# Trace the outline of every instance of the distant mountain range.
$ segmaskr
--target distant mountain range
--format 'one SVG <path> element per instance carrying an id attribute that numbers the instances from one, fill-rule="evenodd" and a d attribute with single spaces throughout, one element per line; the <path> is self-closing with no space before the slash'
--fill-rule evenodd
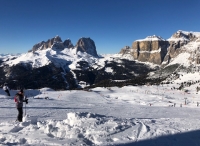
<path id="1" fill-rule="evenodd" d="M 13 55 L 20 55 L 21 53 L 12 54 L 14 53 L 11 54 L 9 53 L 5 54 L 0 54 L 0 56 L 4 56 Z"/>
<path id="2" fill-rule="evenodd" d="M 162 79 L 166 78 L 171 74 L 181 69 L 188 70 L 199 67 L 200 59 L 200 33 L 196 32 L 188 32 L 179 30 L 173 34 L 170 38 L 166 40 L 159 36 L 154 35 L 146 37 L 147 38 L 134 41 L 131 47 L 127 46 L 121 49 L 120 53 L 111 55 L 98 55 L 94 41 L 90 38 L 80 38 L 74 46 L 69 38 L 64 41 L 58 36 L 36 44 L 27 53 L 14 55 L 0 55 L 0 83 L 2 84 L 6 82 L 13 88 L 30 88 L 35 89 L 45 87 L 49 87 L 57 90 L 61 90 L 82 88 L 90 86 L 106 86 L 117 85 L 121 86 L 129 84 L 140 84 L 160 82 L 162 80 L 152 80 L 152 78 L 160 78 L 162 73 Z"/>

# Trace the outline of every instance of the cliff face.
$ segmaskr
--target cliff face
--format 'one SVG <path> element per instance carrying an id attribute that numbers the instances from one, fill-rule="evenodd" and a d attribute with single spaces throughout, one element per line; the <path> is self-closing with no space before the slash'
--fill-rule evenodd
<path id="1" fill-rule="evenodd" d="M 131 53 L 136 60 L 144 62 L 150 62 L 156 64 L 161 64 L 164 59 L 164 58 L 167 53 L 167 48 L 169 45 L 168 41 L 166 41 L 156 36 L 147 37 L 147 38 L 143 40 L 138 40 L 132 43 L 132 49 Z"/>
<path id="2" fill-rule="evenodd" d="M 77 52 L 80 51 L 81 52 L 85 52 L 89 54 L 94 56 L 98 56 L 97 53 L 95 44 L 93 40 L 89 38 L 82 38 L 80 39 L 79 39 L 75 47 L 77 47 Z"/>
<path id="3" fill-rule="evenodd" d="M 196 58 L 200 58 L 200 33 L 198 32 L 197 32 L 176 31 L 169 39 L 165 40 L 158 36 L 153 35 L 141 40 L 137 40 L 133 42 L 132 47 L 133 48 L 127 49 L 131 51 L 125 51 L 123 48 L 120 52 L 122 55 L 122 51 L 124 53 L 128 52 L 132 55 L 134 59 L 143 62 L 148 62 L 153 63 L 159 65 L 163 65 L 167 64 L 181 53 L 187 52 L 188 53 L 193 54 L 193 59 L 195 53 L 196 55 L 195 59 Z M 196 62 L 200 62 L 200 60 L 196 60 Z"/>

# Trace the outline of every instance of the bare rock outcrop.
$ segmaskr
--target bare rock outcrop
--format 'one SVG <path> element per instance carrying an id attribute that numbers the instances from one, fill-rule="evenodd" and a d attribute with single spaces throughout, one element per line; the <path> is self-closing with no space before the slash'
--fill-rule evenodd
<path id="1" fill-rule="evenodd" d="M 179 54 L 188 51 L 186 52 L 190 52 L 192 51 L 188 48 L 195 48 L 192 50 L 198 50 L 197 44 L 195 43 L 198 43 L 200 39 L 200 33 L 198 32 L 189 32 L 178 30 L 180 31 L 175 32 L 169 39 L 165 40 L 160 37 L 153 35 L 155 36 L 150 36 L 146 38 L 141 40 L 137 40 L 133 42 L 131 50 L 131 54 L 136 60 L 144 62 L 148 62 L 160 65 L 162 64 L 163 65 L 168 64 L 171 60 L 172 59 L 178 56 Z"/>
<path id="2" fill-rule="evenodd" d="M 131 50 L 131 47 L 130 46 L 126 46 L 120 50 L 119 54 L 123 54 L 122 55 L 126 54 L 130 54 Z"/>
<path id="3" fill-rule="evenodd" d="M 97 53 L 95 44 L 93 40 L 89 38 L 83 38 L 85 37 L 81 38 L 80 38 L 77 43 L 75 47 L 77 48 L 77 52 L 80 51 L 81 52 L 85 52 L 89 54 L 94 56 L 98 56 Z"/>
<path id="4" fill-rule="evenodd" d="M 132 49 L 131 53 L 136 60 L 144 62 L 150 62 L 156 64 L 161 64 L 164 59 L 164 58 L 167 53 L 167 48 L 169 45 L 168 41 L 165 40 L 160 37 L 154 35 L 146 38 L 142 40 L 136 40 L 132 45 Z"/>
<path id="5" fill-rule="evenodd" d="M 68 39 L 64 41 L 63 44 L 65 48 L 70 48 L 74 47 L 70 39 Z"/>

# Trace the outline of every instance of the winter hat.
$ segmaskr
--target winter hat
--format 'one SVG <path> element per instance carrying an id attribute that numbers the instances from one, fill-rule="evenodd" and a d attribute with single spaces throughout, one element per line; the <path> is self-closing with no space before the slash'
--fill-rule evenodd
<path id="1" fill-rule="evenodd" d="M 23 89 L 20 89 L 20 92 L 23 93 Z"/>

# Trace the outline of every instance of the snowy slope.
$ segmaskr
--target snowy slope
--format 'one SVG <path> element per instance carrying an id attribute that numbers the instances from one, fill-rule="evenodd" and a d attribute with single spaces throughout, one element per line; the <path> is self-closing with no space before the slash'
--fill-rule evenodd
<path id="1" fill-rule="evenodd" d="M 113 61 L 120 62 L 120 59 L 124 59 L 133 60 L 133 57 L 129 54 L 125 55 L 119 54 L 105 54 L 99 55 L 102 57 L 95 57 L 89 54 L 81 52 L 76 53 L 76 48 L 66 48 L 62 50 L 58 50 L 50 48 L 49 49 L 43 50 L 37 50 L 39 51 L 25 53 L 18 56 L 14 56 L 10 55 L 0 57 L 3 61 L 6 61 L 3 63 L 12 66 L 20 63 L 25 64 L 30 64 L 34 68 L 38 68 L 47 65 L 51 63 L 55 64 L 57 67 L 68 68 L 68 67 L 73 70 L 78 68 L 79 67 L 77 63 L 77 62 L 84 61 L 88 62 L 89 66 L 91 66 L 94 68 L 101 68 L 105 66 L 105 61 Z M 15 57 L 15 59 L 9 59 L 12 58 Z"/>
<path id="2" fill-rule="evenodd" d="M 0 145 L 58 145 L 77 145 L 75 146 L 85 145 L 89 146 L 94 145 L 98 145 L 102 146 L 109 145 L 135 145 L 146 146 L 147 144 L 152 146 L 163 145 L 178 146 L 200 145 L 199 136 L 200 122 L 199 124 L 200 117 L 199 113 L 200 109 L 197 105 L 200 100 L 193 87 L 188 87 L 189 94 L 183 91 L 171 90 L 171 88 L 178 85 L 178 83 L 160 86 L 127 86 L 120 88 L 115 87 L 107 88 L 95 88 L 90 91 L 55 91 L 45 88 L 40 90 L 26 90 L 25 92 L 29 99 L 29 103 L 26 106 L 26 115 L 23 123 L 15 123 L 17 112 L 14 104 L 13 97 L 6 97 L 4 91 L 0 90 L 0 106 L 1 110 L 0 115 Z M 11 93 L 12 96 L 17 92 L 13 90 Z M 185 98 L 187 98 L 187 102 L 185 106 Z M 180 80 L 185 81 L 186 77 Z M 189 75 L 187 80 L 191 79 Z M 50 99 L 45 99 L 46 96 Z"/>
<path id="3" fill-rule="evenodd" d="M 99 61 L 98 62 L 99 59 L 90 55 L 89 54 L 80 52 L 76 53 L 76 49 L 72 49 L 72 48 L 69 49 L 67 48 L 61 51 L 62 50 L 57 50 L 49 48 L 50 49 L 42 50 L 37 50 L 39 51 L 25 53 L 16 58 L 17 59 L 9 60 L 9 59 L 11 55 L 4 56 L 0 57 L 5 61 L 4 63 L 10 66 L 12 66 L 21 63 L 27 63 L 31 64 L 33 68 L 38 68 L 49 64 L 50 63 L 54 63 L 56 66 L 61 67 L 67 65 L 71 65 L 69 66 L 71 69 L 75 69 L 78 61 L 86 61 L 91 65 L 95 63 L 98 63 Z M 103 61 L 105 60 L 101 61 L 101 62 L 105 62 Z M 6 61 L 7 60 L 9 61 Z"/>
<path id="4" fill-rule="evenodd" d="M 200 37 L 200 32 L 187 31 L 185 31 L 179 30 L 183 32 L 182 33 L 186 34 L 187 35 L 190 33 L 194 34 L 196 37 Z"/>
<path id="5" fill-rule="evenodd" d="M 200 65 L 196 63 L 196 60 L 199 55 L 200 57 L 200 42 L 196 41 L 195 42 L 191 42 L 185 45 L 182 49 L 182 51 L 186 51 L 184 53 L 180 53 L 177 57 L 173 58 L 167 66 L 174 64 L 178 64 L 177 63 L 187 67 L 193 64 L 193 65 L 198 66 Z"/>
<path id="6" fill-rule="evenodd" d="M 12 66 L 21 63 L 27 63 L 31 64 L 33 68 L 38 68 L 47 65 L 52 62 L 56 65 L 56 66 L 61 67 L 67 64 L 74 62 L 74 66 L 76 66 L 76 62 L 82 60 L 87 59 L 88 62 L 92 63 L 95 58 L 85 53 L 81 53 L 77 54 L 75 52 L 77 51 L 74 49 L 69 49 L 67 48 L 63 50 L 57 50 L 49 48 L 50 49 L 43 50 L 39 50 L 34 52 L 30 52 L 23 54 L 17 58 L 13 60 L 6 61 L 5 64 L 7 64 L 10 66 Z M 72 66 L 73 68 L 73 65 Z"/>

